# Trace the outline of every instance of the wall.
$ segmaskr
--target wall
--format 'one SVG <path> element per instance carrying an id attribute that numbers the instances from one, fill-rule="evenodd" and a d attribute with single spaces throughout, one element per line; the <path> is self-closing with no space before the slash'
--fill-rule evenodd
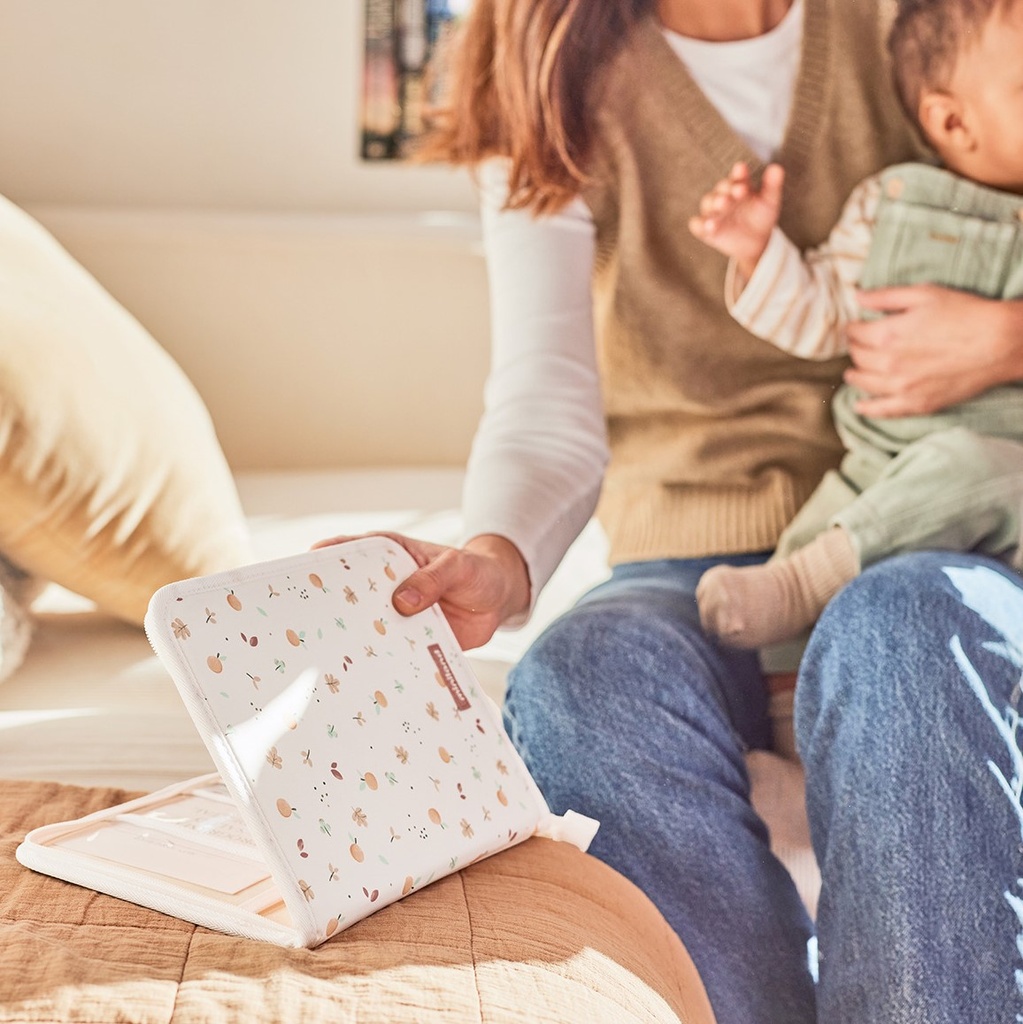
<path id="1" fill-rule="evenodd" d="M 462 462 L 478 412 L 487 358 L 487 301 L 473 190 L 467 175 L 444 168 L 368 165 L 357 159 L 362 0 L 0 0 L 0 191 L 33 213 L 147 326 L 189 373 L 210 407 L 228 457 L 238 468 Z"/>

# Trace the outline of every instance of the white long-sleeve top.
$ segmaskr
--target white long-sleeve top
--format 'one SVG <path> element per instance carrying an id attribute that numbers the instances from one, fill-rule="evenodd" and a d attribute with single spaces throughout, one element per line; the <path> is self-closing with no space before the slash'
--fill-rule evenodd
<path id="1" fill-rule="evenodd" d="M 595 251 L 595 228 L 588 206 L 579 198 L 554 215 L 537 218 L 527 211 L 504 209 L 508 194 L 506 164 L 493 160 L 481 169 L 481 216 L 490 292 L 491 366 L 484 394 L 485 408 L 469 458 L 463 497 L 464 537 L 495 533 L 511 540 L 522 553 L 529 571 L 533 601 L 595 510 L 608 453 L 595 346 L 591 284 Z M 802 36 L 803 0 L 796 0 L 781 23 L 768 34 L 754 39 L 719 44 L 693 40 L 665 31 L 667 40 L 724 119 L 764 160 L 781 147 L 798 72 Z"/>
<path id="2" fill-rule="evenodd" d="M 845 326 L 862 315 L 855 293 L 871 243 L 881 196 L 881 175 L 869 177 L 853 190 L 834 228 L 822 245 L 803 253 L 776 227 L 766 248 L 745 286 L 738 292 L 734 262 L 730 262 L 725 285 L 726 303 L 733 317 L 749 331 L 797 357 L 819 360 L 847 354 Z"/>

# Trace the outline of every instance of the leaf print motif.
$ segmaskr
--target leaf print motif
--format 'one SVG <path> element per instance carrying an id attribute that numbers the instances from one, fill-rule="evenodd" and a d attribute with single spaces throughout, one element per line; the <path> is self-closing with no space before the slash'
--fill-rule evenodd
<path id="1" fill-rule="evenodd" d="M 368 827 L 368 817 L 360 806 L 353 808 L 352 819 L 358 827 Z"/>
<path id="2" fill-rule="evenodd" d="M 283 769 L 283 761 L 275 745 L 268 750 L 266 757 L 267 763 L 272 767 L 278 769 Z"/>
<path id="3" fill-rule="evenodd" d="M 186 623 L 180 618 L 175 618 L 171 624 L 174 637 L 178 639 L 186 639 L 190 637 L 190 630 Z"/>

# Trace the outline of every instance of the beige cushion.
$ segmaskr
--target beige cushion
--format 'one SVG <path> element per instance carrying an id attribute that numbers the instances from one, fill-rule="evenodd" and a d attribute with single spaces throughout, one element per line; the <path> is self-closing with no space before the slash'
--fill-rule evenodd
<path id="1" fill-rule="evenodd" d="M 313 950 L 291 950 L 220 934 L 29 871 L 15 862 L 14 848 L 26 830 L 44 822 L 72 818 L 125 799 L 124 791 L 7 781 L 0 794 L 0 1019 L 69 1022 L 128 1020 L 193 1024 L 221 1021 L 388 1024 L 674 1024 L 714 1024 L 713 1013 L 690 957 L 651 902 L 630 882 L 595 859 L 566 844 L 535 838 L 439 881 L 380 911 Z"/>
<path id="2" fill-rule="evenodd" d="M 244 524 L 233 482 L 202 400 L 176 364 L 151 336 L 28 215 L 0 196 L 0 552 L 27 571 L 78 592 L 112 614 L 140 622 L 152 592 L 165 582 L 236 565 L 249 559 Z"/>

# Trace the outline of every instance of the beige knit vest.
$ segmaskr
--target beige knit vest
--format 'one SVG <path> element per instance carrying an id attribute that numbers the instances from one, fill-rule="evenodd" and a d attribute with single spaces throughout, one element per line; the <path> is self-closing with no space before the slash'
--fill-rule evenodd
<path id="1" fill-rule="evenodd" d="M 592 185 L 583 193 L 596 222 L 595 317 L 611 455 L 598 513 L 610 539 L 612 562 L 767 550 L 828 468 L 836 465 L 841 452 L 828 406 L 845 363 L 799 361 L 749 334 L 731 319 L 722 300 L 726 259 L 691 237 L 686 225 L 703 195 L 738 160 L 761 164 L 699 90 L 652 17 L 640 22 L 608 69 L 600 93 Z M 879 0 L 806 0 L 802 61 L 785 141 L 778 159 L 787 170 L 781 227 L 800 248 L 818 244 L 826 237 L 853 185 L 886 164 L 914 157 L 919 151 L 889 87 Z"/>

